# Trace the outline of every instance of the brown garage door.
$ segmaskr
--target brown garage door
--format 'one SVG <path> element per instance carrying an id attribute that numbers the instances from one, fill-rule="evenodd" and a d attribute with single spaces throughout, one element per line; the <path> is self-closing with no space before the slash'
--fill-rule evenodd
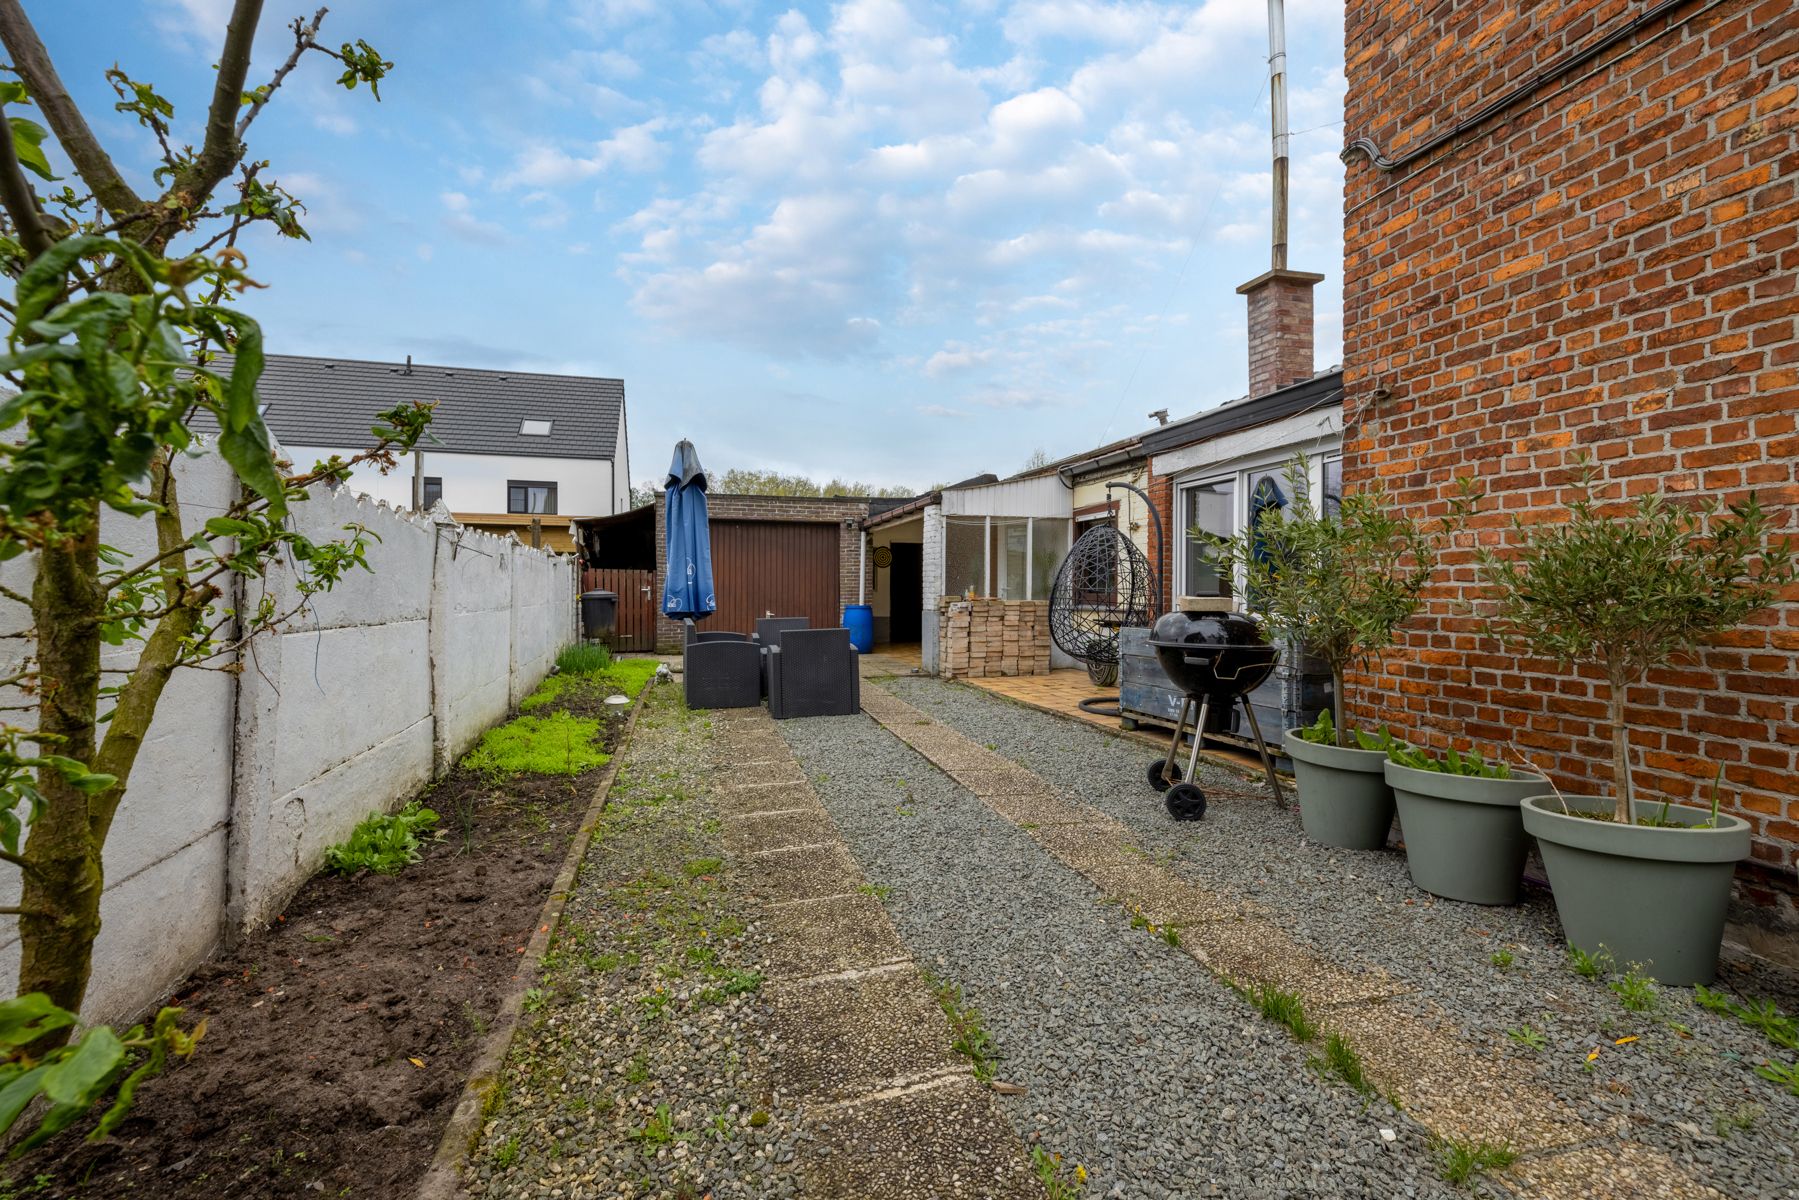
<path id="1" fill-rule="evenodd" d="M 705 629 L 753 632 L 755 619 L 766 615 L 807 617 L 814 627 L 836 626 L 842 621 L 839 599 L 839 529 L 835 523 L 714 520 L 710 525 L 712 561 L 717 611 L 700 626 Z"/>

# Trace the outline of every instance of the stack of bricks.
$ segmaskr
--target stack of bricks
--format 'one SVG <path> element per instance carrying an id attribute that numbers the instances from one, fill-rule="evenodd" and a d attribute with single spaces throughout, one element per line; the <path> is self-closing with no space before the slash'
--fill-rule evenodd
<path id="1" fill-rule="evenodd" d="M 946 678 L 958 678 L 1049 674 L 1050 667 L 1050 639 L 1047 601 L 965 600 L 939 599 L 939 671 Z"/>

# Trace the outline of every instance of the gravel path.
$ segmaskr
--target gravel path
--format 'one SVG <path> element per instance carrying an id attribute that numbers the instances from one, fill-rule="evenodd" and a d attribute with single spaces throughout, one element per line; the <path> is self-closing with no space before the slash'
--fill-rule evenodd
<path id="1" fill-rule="evenodd" d="M 933 680 L 897 679 L 886 684 L 902 699 L 1058 784 L 1064 795 L 1092 805 L 1130 826 L 1141 847 L 1182 875 L 1212 888 L 1255 898 L 1287 930 L 1332 958 L 1376 964 L 1421 988 L 1416 1004 L 1433 1003 L 1456 1020 L 1467 1043 L 1530 1061 L 1546 1086 L 1599 1124 L 1663 1151 L 1715 1186 L 1737 1197 L 1799 1197 L 1799 1097 L 1754 1074 L 1764 1060 L 1792 1063 L 1799 1055 L 1776 1048 L 1761 1033 L 1697 1007 L 1689 989 L 1658 989 L 1647 1012 L 1627 1011 L 1614 987 L 1621 979 L 1587 980 L 1569 969 L 1551 897 L 1536 889 L 1516 909 L 1488 908 L 1435 900 L 1411 885 L 1402 854 L 1331 851 L 1304 840 L 1296 812 L 1279 812 L 1268 799 L 1218 797 L 1197 826 L 1170 822 L 1142 778 L 1151 748 L 961 686 Z M 1723 985 L 1742 998 L 1772 997 L 1793 1014 L 1799 986 L 1793 975 L 1756 961 L 1730 964 Z M 1240 793 L 1255 786 L 1221 768 L 1208 768 L 1204 778 Z"/>
<path id="2" fill-rule="evenodd" d="M 759 993 L 761 932 L 718 874 L 725 853 L 709 785 L 708 717 L 682 710 L 675 687 L 651 689 L 607 808 L 507 1060 L 499 1099 L 464 1176 L 472 1195 L 513 1200 L 524 1197 L 778 1198 L 800 1195 L 793 1164 L 802 1139 L 797 1110 L 779 1096 L 763 1049 L 769 1042 L 769 1006 Z"/>
<path id="3" fill-rule="evenodd" d="M 1001 1055 L 997 1077 L 1028 1089 L 1003 1103 L 1020 1133 L 1089 1172 L 1085 1195 L 1139 1198 L 1396 1197 L 1466 1195 L 1439 1181 L 1422 1131 L 1383 1102 L 1367 1103 L 1343 1086 L 1323 1082 L 1306 1064 L 1309 1052 L 1262 1019 L 1193 960 L 1132 926 L 1119 909 L 1100 903 L 1095 889 L 869 719 L 858 716 L 779 724 L 873 885 L 892 889 L 884 898 L 902 938 L 928 970 L 965 990 Z"/>

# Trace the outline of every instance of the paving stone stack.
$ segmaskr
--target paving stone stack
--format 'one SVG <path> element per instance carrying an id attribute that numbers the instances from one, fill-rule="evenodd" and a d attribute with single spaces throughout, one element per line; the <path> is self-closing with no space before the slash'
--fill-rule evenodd
<path id="1" fill-rule="evenodd" d="M 939 599 L 939 670 L 944 677 L 957 678 L 1048 674 L 1050 670 L 1050 637 L 1047 601 L 965 600 Z"/>

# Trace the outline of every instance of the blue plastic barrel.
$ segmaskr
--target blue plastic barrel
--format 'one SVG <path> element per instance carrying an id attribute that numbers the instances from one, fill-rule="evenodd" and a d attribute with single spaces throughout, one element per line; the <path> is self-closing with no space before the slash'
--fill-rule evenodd
<path id="1" fill-rule="evenodd" d="M 866 654 L 872 652 L 874 643 L 872 607 L 864 604 L 845 606 L 843 617 L 843 625 L 849 630 L 852 643 L 860 653 Z"/>

